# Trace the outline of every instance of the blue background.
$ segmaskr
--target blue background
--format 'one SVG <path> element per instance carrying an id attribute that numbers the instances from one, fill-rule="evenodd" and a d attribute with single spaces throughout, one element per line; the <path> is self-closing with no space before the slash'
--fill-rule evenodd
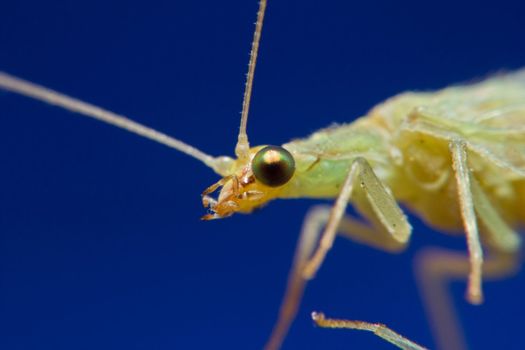
<path id="1" fill-rule="evenodd" d="M 116 129 L 13 94 L 0 94 L 0 349 L 261 349 L 277 315 L 301 221 L 312 200 L 276 201 L 256 213 L 203 223 L 200 193 L 219 178 L 190 157 Z M 257 1 L 27 1 L 19 0 L 0 3 L 0 69 L 126 115 L 216 155 L 233 153 Z M 525 61 L 525 8 L 520 1 L 500 0 L 487 7 L 482 2 L 432 1 L 269 1 L 248 128 L 252 144 L 279 144 L 335 122 L 349 122 L 382 100 L 404 90 L 438 88 L 505 69 L 521 68 Z M 411 216 L 415 229 L 411 245 L 403 255 L 390 255 L 339 238 L 317 278 L 309 285 L 298 316 L 283 349 L 393 349 L 389 345 L 365 333 L 323 330 L 313 327 L 309 313 L 320 309 L 333 316 L 384 322 L 406 336 L 434 348 L 412 273 L 413 254 L 426 245 L 439 245 L 465 250 L 464 240 L 436 233 Z M 474 349 L 523 349 L 524 274 L 499 282 L 485 284 L 486 304 L 476 308 L 463 301 L 464 282 L 453 283 L 451 288 L 470 344 Z"/>

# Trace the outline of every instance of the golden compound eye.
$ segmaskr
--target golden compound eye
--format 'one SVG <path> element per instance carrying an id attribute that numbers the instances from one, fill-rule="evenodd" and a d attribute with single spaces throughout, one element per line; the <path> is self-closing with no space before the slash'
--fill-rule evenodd
<path id="1" fill-rule="evenodd" d="M 283 148 L 278 146 L 266 146 L 257 152 L 252 161 L 252 171 L 256 179 L 260 182 L 271 187 L 277 187 L 283 185 L 288 182 L 293 175 L 295 170 L 295 162 L 293 157 L 290 152 Z"/>

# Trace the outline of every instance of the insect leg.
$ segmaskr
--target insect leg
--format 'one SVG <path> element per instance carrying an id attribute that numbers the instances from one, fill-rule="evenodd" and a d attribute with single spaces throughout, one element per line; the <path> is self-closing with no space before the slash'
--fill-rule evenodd
<path id="1" fill-rule="evenodd" d="M 333 208 L 321 207 L 315 207 L 309 211 L 305 218 L 296 251 L 293 266 L 289 275 L 287 288 L 279 314 L 279 317 L 271 336 L 266 346 L 267 350 L 279 348 L 296 314 L 307 280 L 312 278 L 321 265 L 327 253 L 333 244 L 337 231 L 344 230 L 345 234 L 365 243 L 388 250 L 392 249 L 391 240 L 405 245 L 411 233 L 411 227 L 392 196 L 381 183 L 366 160 L 362 158 L 356 158 L 352 164 Z M 364 190 L 373 210 L 384 227 L 390 234 L 386 241 L 369 227 L 350 218 L 342 217 L 351 196 L 356 178 Z"/>
<path id="2" fill-rule="evenodd" d="M 471 177 L 471 187 L 474 205 L 478 217 L 481 222 L 486 228 L 483 232 L 487 242 L 488 246 L 500 252 L 507 253 L 516 253 L 519 249 L 521 245 L 521 237 L 512 229 L 505 222 L 487 197 L 477 180 L 473 177 Z"/>
<path id="3" fill-rule="evenodd" d="M 375 323 L 369 323 L 360 321 L 325 318 L 323 313 L 312 312 L 312 318 L 319 327 L 325 328 L 348 329 L 352 329 L 369 331 L 386 340 L 399 348 L 406 350 L 425 350 L 427 349 L 413 342 L 390 329 L 383 324 Z"/>
<path id="4" fill-rule="evenodd" d="M 388 236 L 398 243 L 405 244 L 409 239 L 411 232 L 411 227 L 402 211 L 397 204 L 393 196 L 389 193 L 375 174 L 368 162 L 363 158 L 358 157 L 354 160 L 349 173 L 333 208 L 317 249 L 312 257 L 304 268 L 303 275 L 308 279 L 313 278 L 331 247 L 335 238 L 336 232 L 352 192 L 354 177 L 357 177 L 361 188 L 362 188 L 375 215 L 371 216 L 376 218 L 381 225 L 377 226 L 386 230 L 389 234 Z"/>
<path id="5" fill-rule="evenodd" d="M 472 281 L 471 277 L 473 272 L 480 274 L 476 282 L 481 283 L 481 273 L 487 278 L 502 278 L 514 274 L 518 264 L 517 253 L 520 246 L 520 237 L 504 221 L 492 204 L 475 178 L 469 175 L 467 167 L 466 151 L 464 143 L 460 141 L 452 141 L 451 146 L 452 155 L 460 197 L 460 204 L 467 232 L 467 241 L 473 236 L 476 241 L 474 245 L 479 244 L 479 240 L 474 209 L 484 229 L 482 232 L 488 246 L 494 253 L 484 262 L 481 270 L 481 261 L 474 262 L 480 264 L 479 271 L 473 269 L 472 254 L 465 256 L 464 254 L 440 249 L 430 249 L 420 253 L 415 262 L 416 271 L 422 295 L 432 327 L 437 344 L 439 349 L 466 349 L 466 344 L 446 287 L 448 281 L 452 279 L 463 279 L 468 276 L 470 289 Z M 471 222 L 467 223 L 466 215 Z M 468 232 L 474 228 L 476 232 Z"/>
<path id="6" fill-rule="evenodd" d="M 429 248 L 418 253 L 414 266 L 420 291 L 438 350 L 461 350 L 467 348 L 460 323 L 457 318 L 447 287 L 448 281 L 456 279 L 464 279 L 469 275 L 470 267 L 469 257 L 463 253 L 437 248 Z M 483 271 L 485 278 L 493 279 L 502 278 L 513 274 L 518 266 L 518 260 L 515 254 L 495 254 L 483 263 Z"/>
<path id="7" fill-rule="evenodd" d="M 467 243 L 470 261 L 470 270 L 468 278 L 468 284 L 466 297 L 469 302 L 473 304 L 479 304 L 483 302 L 483 297 L 481 285 L 482 281 L 482 273 L 483 253 L 479 237 L 471 189 L 471 180 L 470 171 L 468 168 L 466 146 L 463 140 L 452 140 L 449 145 L 452 157 L 452 163 L 455 173 L 460 207 L 467 238 Z"/>

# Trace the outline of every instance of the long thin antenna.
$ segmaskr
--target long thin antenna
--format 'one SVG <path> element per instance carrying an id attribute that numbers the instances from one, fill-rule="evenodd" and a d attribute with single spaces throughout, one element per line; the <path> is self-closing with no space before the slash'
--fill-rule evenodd
<path id="1" fill-rule="evenodd" d="M 247 159 L 249 156 L 249 144 L 246 130 L 252 90 L 254 75 L 262 29 L 267 0 L 261 0 L 259 4 L 259 8 L 257 16 L 256 26 L 250 55 L 249 66 L 245 88 L 241 118 L 237 144 L 235 148 L 235 154 L 240 159 Z"/>
<path id="2" fill-rule="evenodd" d="M 47 88 L 13 76 L 0 71 L 0 88 L 15 93 L 57 106 L 84 116 L 93 118 L 152 140 L 186 154 L 200 161 L 217 172 L 222 174 L 225 161 L 224 157 L 216 158 L 205 153 L 196 148 L 165 134 L 131 120 L 121 115 L 108 111 L 96 106 L 68 96 Z"/>

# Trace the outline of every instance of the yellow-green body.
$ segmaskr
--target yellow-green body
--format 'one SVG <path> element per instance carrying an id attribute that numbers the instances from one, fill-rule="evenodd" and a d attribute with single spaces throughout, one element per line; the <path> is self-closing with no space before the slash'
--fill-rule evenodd
<path id="1" fill-rule="evenodd" d="M 497 76 L 475 84 L 452 87 L 434 92 L 400 94 L 375 107 L 365 116 L 351 123 L 323 129 L 304 139 L 296 140 L 283 145 L 294 158 L 295 170 L 286 183 L 275 185 L 257 179 L 254 158 L 264 146 L 249 148 L 246 134 L 239 133 L 238 158 L 212 157 L 187 144 L 121 116 L 46 88 L 0 72 L 0 88 L 34 98 L 122 128 L 181 151 L 199 160 L 217 172 L 222 178 L 203 192 L 203 203 L 209 210 L 204 220 L 227 217 L 237 212 L 248 213 L 275 198 L 337 198 L 332 209 L 316 207 L 306 217 L 280 318 L 267 349 L 277 349 L 292 320 L 306 282 L 315 275 L 339 231 L 351 238 L 388 251 L 401 251 L 410 239 L 411 227 L 396 202 L 400 202 L 431 225 L 446 231 L 465 232 L 469 251 L 468 272 L 465 259 L 451 253 L 427 254 L 420 267 L 424 295 L 429 305 L 433 303 L 430 312 L 442 339 L 452 338 L 451 344 L 461 344 L 460 335 L 449 336 L 453 317 L 447 314 L 448 303 L 438 287 L 444 273 L 455 272 L 469 277 L 467 297 L 471 303 L 480 303 L 482 299 L 481 285 L 482 271 L 489 276 L 503 276 L 512 270 L 521 240 L 509 226 L 519 226 L 525 223 L 525 69 L 511 74 Z M 477 225 L 478 218 L 487 247 L 505 253 L 484 265 Z M 348 200 L 369 220 L 370 226 L 343 216 Z M 407 349 L 419 348 L 390 330 L 388 341 Z M 371 330 L 378 325 L 361 322 L 352 328 Z M 213 199 L 209 194 L 220 189 L 218 197 Z M 363 190 L 352 191 L 359 184 Z"/>
<path id="2" fill-rule="evenodd" d="M 398 95 L 373 108 L 368 115 L 350 124 L 337 125 L 318 131 L 307 138 L 292 141 L 282 146 L 293 154 L 296 161 L 296 173 L 290 182 L 281 188 L 272 192 L 271 197 L 289 198 L 300 197 L 325 198 L 336 197 L 352 162 L 358 156 L 367 159 L 380 179 L 388 186 L 398 201 L 420 216 L 430 225 L 449 231 L 462 231 L 462 225 L 451 158 L 448 146 L 451 139 L 465 139 L 469 153 L 469 167 L 503 217 L 513 225 L 523 224 L 525 220 L 525 71 L 493 77 L 475 84 L 450 87 L 436 92 L 411 92 Z"/>

